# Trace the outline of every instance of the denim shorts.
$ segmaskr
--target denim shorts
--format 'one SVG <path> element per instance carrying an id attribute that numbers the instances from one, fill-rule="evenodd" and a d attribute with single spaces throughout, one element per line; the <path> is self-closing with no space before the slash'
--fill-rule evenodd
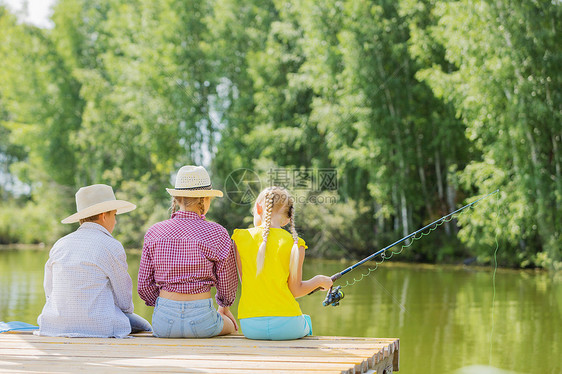
<path id="1" fill-rule="evenodd" d="M 240 319 L 240 326 L 244 336 L 250 339 L 263 340 L 287 340 L 298 339 L 312 334 L 311 316 L 305 315 L 291 317 L 256 317 Z"/>
<path id="2" fill-rule="evenodd" d="M 204 338 L 218 335 L 222 330 L 224 322 L 222 317 L 213 306 L 212 299 L 207 299 L 191 301 L 176 301 L 158 297 L 156 303 L 152 318 L 152 326 L 154 336 L 162 338 Z"/>

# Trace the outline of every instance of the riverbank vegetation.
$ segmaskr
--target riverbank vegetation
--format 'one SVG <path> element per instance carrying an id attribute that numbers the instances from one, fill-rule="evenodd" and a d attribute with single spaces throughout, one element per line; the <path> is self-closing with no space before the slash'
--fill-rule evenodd
<path id="1" fill-rule="evenodd" d="M 490 263 L 497 241 L 501 266 L 561 268 L 562 186 L 562 50 L 560 39 L 562 4 L 558 1 L 473 1 L 401 0 L 397 1 L 305 0 L 274 1 L 208 0 L 196 1 L 58 0 L 52 14 L 53 27 L 44 29 L 18 22 L 18 17 L 0 5 L 0 62 L 0 243 L 50 243 L 76 227 L 60 225 L 60 220 L 73 212 L 75 191 L 82 185 L 107 182 L 118 191 L 117 196 L 137 203 L 138 210 L 119 217 L 116 235 L 127 247 L 140 247 L 146 227 L 168 216 L 166 187 L 170 186 L 175 169 L 184 164 L 203 164 L 211 170 L 214 186 L 227 192 L 225 198 L 215 200 L 209 216 L 230 229 L 250 224 L 248 196 L 270 183 L 284 184 L 298 196 L 297 227 L 316 256 L 361 258 L 484 194 L 499 189 L 497 193 L 402 252 L 401 260 L 428 262 L 456 262 L 469 258 Z"/>

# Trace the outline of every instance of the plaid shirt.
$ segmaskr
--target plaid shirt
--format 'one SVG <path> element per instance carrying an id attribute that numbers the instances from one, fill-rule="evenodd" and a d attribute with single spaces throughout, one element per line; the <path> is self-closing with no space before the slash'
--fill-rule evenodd
<path id="1" fill-rule="evenodd" d="M 229 307 L 234 301 L 238 283 L 235 256 L 232 242 L 226 229 L 217 223 L 206 221 L 204 216 L 200 216 L 193 212 L 180 211 L 173 213 L 171 219 L 156 224 L 149 229 L 145 236 L 138 277 L 138 293 L 148 306 L 154 306 L 161 289 L 171 292 L 194 294 L 209 292 L 212 286 L 217 287 L 216 300 L 219 306 Z"/>

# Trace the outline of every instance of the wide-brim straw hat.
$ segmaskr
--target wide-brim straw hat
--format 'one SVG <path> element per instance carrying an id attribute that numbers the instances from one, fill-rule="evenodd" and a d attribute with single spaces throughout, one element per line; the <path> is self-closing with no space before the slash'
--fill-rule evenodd
<path id="1" fill-rule="evenodd" d="M 112 187 L 104 184 L 96 184 L 89 186 L 83 187 L 79 189 L 75 196 L 76 200 L 77 212 L 61 221 L 63 224 L 74 223 L 82 219 L 106 212 L 116 210 L 116 214 L 126 213 L 136 209 L 136 205 L 123 200 L 116 200 Z"/>
<path id="2" fill-rule="evenodd" d="M 223 193 L 219 190 L 212 189 L 212 187 L 209 175 L 205 168 L 201 166 L 195 166 L 187 165 L 179 169 L 176 179 L 174 189 L 166 188 L 167 192 L 171 195 L 177 197 L 222 197 Z"/>

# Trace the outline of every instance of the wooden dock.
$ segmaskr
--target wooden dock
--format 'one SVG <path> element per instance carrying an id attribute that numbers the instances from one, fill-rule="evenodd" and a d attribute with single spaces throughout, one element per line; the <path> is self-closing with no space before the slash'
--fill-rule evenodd
<path id="1" fill-rule="evenodd" d="M 128 339 L 68 338 L 39 337 L 28 333 L 2 333 L 0 337 L 0 373 L 67 373 L 71 372 L 102 373 L 124 372 L 157 373 L 303 373 L 353 373 L 388 374 L 398 370 L 399 358 L 399 339 L 390 339 L 315 336 L 291 341 L 260 341 L 247 339 L 240 335 L 234 335 L 204 339 L 159 339 L 147 334 L 137 334 Z"/>

